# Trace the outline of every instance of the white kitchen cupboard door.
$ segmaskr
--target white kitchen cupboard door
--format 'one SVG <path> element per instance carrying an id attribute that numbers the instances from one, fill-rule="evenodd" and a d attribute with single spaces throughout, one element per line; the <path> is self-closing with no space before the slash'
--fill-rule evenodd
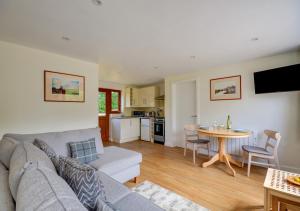
<path id="1" fill-rule="evenodd" d="M 140 107 L 140 100 L 139 98 L 140 94 L 139 94 L 140 92 L 138 88 L 131 88 L 132 90 L 132 101 L 131 106 L 134 107 Z"/>
<path id="2" fill-rule="evenodd" d="M 124 143 L 126 142 L 138 140 L 140 137 L 140 119 L 138 118 L 112 118 L 112 137 L 113 141 L 120 143 Z"/>
<path id="3" fill-rule="evenodd" d="M 125 95 L 125 106 L 128 107 L 155 107 L 155 98 L 159 95 L 159 91 L 158 87 L 154 86 L 149 86 L 151 87 L 137 88 L 126 88 Z"/>
<path id="4" fill-rule="evenodd" d="M 120 139 L 127 139 L 133 137 L 132 134 L 131 129 L 132 131 L 131 124 L 131 119 L 120 119 Z"/>
<path id="5" fill-rule="evenodd" d="M 150 131 L 149 127 L 141 127 L 141 140 L 146 141 L 150 141 L 150 134 L 149 129 Z"/>
<path id="6" fill-rule="evenodd" d="M 147 88 L 141 88 L 139 92 L 139 101 L 140 105 L 138 106 L 143 107 L 147 107 L 147 96 L 148 98 L 147 93 Z"/>
<path id="7" fill-rule="evenodd" d="M 126 88 L 125 91 L 125 107 L 131 107 L 132 105 L 132 88 Z"/>
<path id="8" fill-rule="evenodd" d="M 131 120 L 130 125 L 131 137 L 140 137 L 140 119 L 138 118 L 131 118 L 133 119 L 129 119 Z"/>
<path id="9" fill-rule="evenodd" d="M 141 140 L 146 141 L 151 141 L 150 128 L 151 127 L 150 123 L 150 119 L 148 118 L 142 118 L 141 121 Z"/>

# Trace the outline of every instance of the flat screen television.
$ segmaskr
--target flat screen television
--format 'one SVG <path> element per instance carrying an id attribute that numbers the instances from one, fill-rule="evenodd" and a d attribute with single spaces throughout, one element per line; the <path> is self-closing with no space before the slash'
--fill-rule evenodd
<path id="1" fill-rule="evenodd" d="M 274 69 L 267 70 L 254 73 L 254 76 L 255 92 L 257 94 L 267 93 L 280 92 L 295 91 L 300 90 L 300 64 L 296 64 L 296 65 L 287 66 Z"/>

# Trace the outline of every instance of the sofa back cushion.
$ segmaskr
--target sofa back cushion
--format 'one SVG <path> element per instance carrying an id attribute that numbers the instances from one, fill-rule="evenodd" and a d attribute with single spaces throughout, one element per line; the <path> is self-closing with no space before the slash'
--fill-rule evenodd
<path id="1" fill-rule="evenodd" d="M 10 211 L 14 211 L 15 209 L 15 207 L 12 196 L 11 195 L 8 183 L 8 175 L 9 175 L 8 171 L 4 165 L 0 162 L 0 206 L 1 206 L 0 210 Z"/>
<path id="2" fill-rule="evenodd" d="M 60 177 L 53 171 L 45 166 L 43 162 L 40 161 L 31 163 L 24 171 L 24 173 L 20 182 L 17 194 L 16 207 L 17 205 L 17 211 L 29 210 L 42 211 L 82 211 L 86 210 L 84 206 L 80 203 L 76 195 L 64 180 Z"/>
<path id="3" fill-rule="evenodd" d="M 55 151 L 57 155 L 66 156 L 70 156 L 70 154 L 69 147 L 67 143 L 70 142 L 76 142 L 88 140 L 94 138 L 95 138 L 96 148 L 98 154 L 103 154 L 103 146 L 100 134 L 100 129 L 98 128 L 91 128 L 89 129 L 73 130 L 61 132 L 55 132 L 35 134 L 7 134 L 3 136 L 5 137 L 9 137 L 19 141 L 26 142 L 30 142 L 32 143 L 35 139 L 39 139 L 44 141 L 46 143 Z"/>
<path id="4" fill-rule="evenodd" d="M 10 161 L 9 180 L 9 185 L 13 198 L 16 200 L 18 186 L 21 178 L 24 172 L 24 165 L 30 161 L 42 161 L 44 162 L 46 167 L 50 169 L 56 173 L 56 170 L 53 164 L 46 154 L 31 143 L 25 143 L 27 142 L 18 144 L 12 156 Z"/>
<path id="5" fill-rule="evenodd" d="M 13 139 L 8 137 L 4 137 L 0 142 L 0 160 L 5 166 L 5 167 L 9 169 L 10 161 L 12 155 L 18 143 L 19 142 Z"/>

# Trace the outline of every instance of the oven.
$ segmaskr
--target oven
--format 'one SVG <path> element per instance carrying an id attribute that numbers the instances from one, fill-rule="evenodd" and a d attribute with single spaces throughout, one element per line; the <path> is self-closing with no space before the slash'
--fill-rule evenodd
<path id="1" fill-rule="evenodd" d="M 165 140 L 165 119 L 161 117 L 162 118 L 156 118 L 154 121 L 154 141 L 155 143 L 164 144 Z"/>

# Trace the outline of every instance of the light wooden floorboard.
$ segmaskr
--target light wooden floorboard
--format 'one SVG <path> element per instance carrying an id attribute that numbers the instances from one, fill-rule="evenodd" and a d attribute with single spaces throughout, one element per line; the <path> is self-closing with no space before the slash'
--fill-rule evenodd
<path id="1" fill-rule="evenodd" d="M 141 167 L 141 175 L 138 179 L 138 183 L 148 180 L 161 186 L 177 193 L 199 204 L 212 210 L 262 210 L 263 202 L 263 183 L 266 172 L 266 168 L 256 167 L 251 168 L 251 175 L 249 179 L 246 175 L 246 166 L 242 169 L 234 166 L 238 176 L 233 177 L 224 172 L 225 164 L 219 163 L 213 165 L 207 168 L 200 168 L 201 163 L 207 161 L 207 157 L 201 155 L 197 156 L 197 165 L 193 165 L 192 158 L 192 151 L 188 150 L 186 158 L 183 155 L 183 149 L 178 147 L 174 148 L 167 147 L 157 144 L 141 141 L 132 142 L 121 144 L 110 143 L 104 145 L 115 145 L 143 153 L 143 161 Z M 129 182 L 125 184 L 130 188 L 137 184 Z"/>

